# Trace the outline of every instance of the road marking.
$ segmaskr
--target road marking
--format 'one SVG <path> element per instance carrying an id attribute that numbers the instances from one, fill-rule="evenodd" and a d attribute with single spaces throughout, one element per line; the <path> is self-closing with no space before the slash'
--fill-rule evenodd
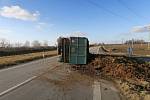
<path id="1" fill-rule="evenodd" d="M 49 70 L 54 70 L 52 69 L 58 68 L 56 67 L 58 66 L 54 67 L 46 71 L 41 74 L 37 75 L 39 76 L 34 76 L 28 79 L 23 82 L 12 87 L 0 93 L 0 97 L 1 97 L 6 94 L 24 85 L 28 83 L 36 78 L 37 78 L 46 73 L 50 71 Z"/>
<path id="2" fill-rule="evenodd" d="M 0 93 L 0 97 L 18 88 L 22 86 L 36 78 L 38 77 L 36 76 L 34 76 L 30 78 L 21 83 L 14 86 Z"/>
<path id="3" fill-rule="evenodd" d="M 18 68 L 29 65 L 30 64 L 34 64 L 38 62 L 38 61 L 42 61 L 44 59 L 40 59 L 38 60 L 32 61 L 27 63 L 23 63 L 20 65 L 16 65 L 15 67 L 11 67 L 3 69 L 0 70 L 0 72 L 3 72 L 9 70 Z M 52 59 L 58 56 L 54 56 L 54 57 L 45 58 L 48 59 Z"/>
<path id="4" fill-rule="evenodd" d="M 94 81 L 93 90 L 93 100 L 101 100 L 102 98 L 101 97 L 101 93 L 100 82 L 96 81 Z"/>

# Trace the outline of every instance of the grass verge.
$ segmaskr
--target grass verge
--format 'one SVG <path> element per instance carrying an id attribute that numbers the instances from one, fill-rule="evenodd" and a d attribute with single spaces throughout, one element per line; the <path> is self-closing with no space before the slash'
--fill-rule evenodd
<path id="1" fill-rule="evenodd" d="M 0 57 L 0 69 L 5 68 L 10 66 L 15 65 L 26 62 L 31 61 L 38 59 L 43 58 L 43 52 L 39 52 L 37 53 L 31 53 L 27 54 L 19 55 L 8 56 Z M 57 56 L 55 55 L 57 55 L 57 51 L 56 50 L 54 51 L 50 51 L 44 52 L 45 57 Z"/>

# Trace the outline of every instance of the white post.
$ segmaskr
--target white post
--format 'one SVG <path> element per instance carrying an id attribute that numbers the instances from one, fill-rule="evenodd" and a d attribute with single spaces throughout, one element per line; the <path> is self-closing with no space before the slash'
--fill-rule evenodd
<path id="1" fill-rule="evenodd" d="M 45 57 L 45 52 L 43 50 L 43 54 L 42 55 L 44 59 Z"/>

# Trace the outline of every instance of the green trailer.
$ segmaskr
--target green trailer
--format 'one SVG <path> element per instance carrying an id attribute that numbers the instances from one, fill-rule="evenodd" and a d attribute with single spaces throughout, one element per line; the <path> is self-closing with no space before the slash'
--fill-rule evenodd
<path id="1" fill-rule="evenodd" d="M 69 63 L 72 64 L 87 64 L 88 60 L 89 50 L 89 42 L 87 38 L 83 37 L 70 37 L 70 41 L 69 54 Z"/>

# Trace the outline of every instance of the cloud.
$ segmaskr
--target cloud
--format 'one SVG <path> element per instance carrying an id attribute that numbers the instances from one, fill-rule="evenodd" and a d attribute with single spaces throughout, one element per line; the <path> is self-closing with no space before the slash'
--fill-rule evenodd
<path id="1" fill-rule="evenodd" d="M 47 29 L 45 28 L 49 29 L 55 25 L 53 24 L 48 24 L 44 22 L 39 22 L 38 24 L 37 22 L 36 29 L 37 29 L 41 31 Z"/>
<path id="2" fill-rule="evenodd" d="M 150 32 L 150 25 L 146 25 L 142 26 L 136 26 L 132 28 L 131 32 L 139 33 L 142 32 L 142 33 L 145 32 Z"/>
<path id="3" fill-rule="evenodd" d="M 6 34 L 12 32 L 12 31 L 4 28 L 0 28 L 0 34 Z"/>
<path id="4" fill-rule="evenodd" d="M 7 38 L 11 36 L 13 34 L 11 34 L 13 31 L 9 29 L 5 28 L 0 28 L 0 38 Z"/>
<path id="5" fill-rule="evenodd" d="M 46 25 L 48 23 L 40 22 L 37 24 L 42 25 Z"/>
<path id="6" fill-rule="evenodd" d="M 33 13 L 30 12 L 25 9 L 24 9 L 19 6 L 9 6 L 11 7 L 7 6 L 5 6 L 1 8 L 0 11 L 0 15 L 4 17 L 17 19 L 27 21 L 36 21 L 37 20 L 39 15 L 40 15 L 38 11 L 37 11 Z"/>

